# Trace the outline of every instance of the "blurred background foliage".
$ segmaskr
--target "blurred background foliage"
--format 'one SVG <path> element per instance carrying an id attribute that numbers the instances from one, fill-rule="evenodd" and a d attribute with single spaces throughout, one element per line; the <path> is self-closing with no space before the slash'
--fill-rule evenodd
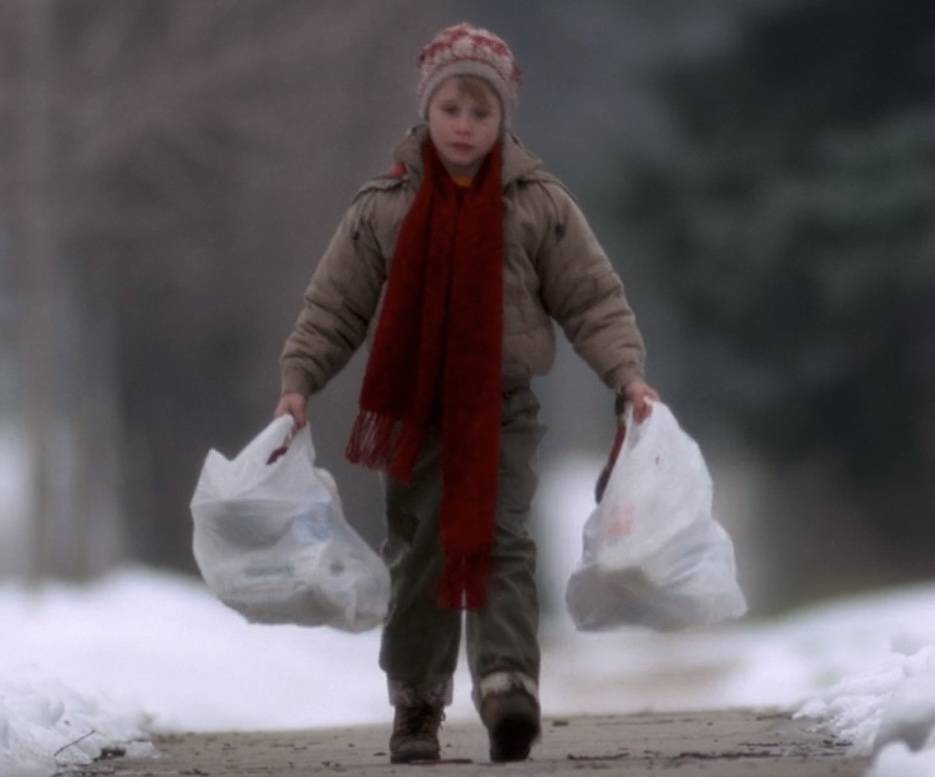
<path id="1" fill-rule="evenodd" d="M 932 573 L 935 448 L 935 123 L 935 14 L 921 3 L 829 0 L 790 5 L 751 20 L 737 39 L 714 56 L 666 65 L 655 79 L 669 106 L 677 139 L 672 154 L 621 161 L 629 171 L 613 213 L 639 233 L 655 263 L 652 274 L 681 323 L 709 421 L 741 427 L 768 464 L 793 478 L 805 466 L 823 473 L 825 488 L 840 492 L 848 515 L 836 525 L 841 541 L 815 526 L 820 501 L 802 509 L 785 499 L 778 543 L 816 543 L 798 555 L 827 575 L 857 586 L 869 572 L 889 579 Z M 868 549 L 861 565 L 848 552 L 854 535 L 864 535 Z M 814 584 L 807 577 L 792 584 L 798 596 Z"/>
<path id="2" fill-rule="evenodd" d="M 932 577 L 935 533 L 935 220 L 935 11 L 923 0 L 588 0 L 583 3 L 405 0 L 387 3 L 287 0 L 9 0 L 0 5 L 0 445 L 8 485 L 0 489 L 0 571 L 14 575 L 89 577 L 126 558 L 192 571 L 188 501 L 208 447 L 233 454 L 268 421 L 278 393 L 277 357 L 317 258 L 360 182 L 387 169 L 391 149 L 415 118 L 416 59 L 420 46 L 441 27 L 467 18 L 510 40 L 526 73 L 516 131 L 574 191 L 625 281 L 650 347 L 650 377 L 710 457 L 725 522 L 737 540 L 741 574 L 759 611 L 776 610 L 819 596 Z M 554 374 L 538 385 L 550 428 L 541 461 L 547 479 L 578 453 L 599 464 L 613 436 L 612 399 L 564 347 Z M 361 354 L 310 406 L 322 462 L 337 476 L 352 521 L 373 544 L 382 536 L 378 481 L 341 460 L 364 364 Z"/>

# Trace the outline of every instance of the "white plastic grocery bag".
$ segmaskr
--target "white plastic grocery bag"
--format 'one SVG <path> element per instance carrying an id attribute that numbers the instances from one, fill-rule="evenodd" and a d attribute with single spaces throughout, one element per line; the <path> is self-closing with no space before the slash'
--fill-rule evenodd
<path id="1" fill-rule="evenodd" d="M 288 623 L 310 626 L 325 625 L 352 632 L 362 631 L 383 622 L 389 595 L 389 575 L 381 559 L 346 521 L 334 481 L 328 472 L 315 466 L 315 454 L 308 425 L 298 432 L 283 455 L 268 465 L 271 454 L 282 445 L 292 426 L 292 417 L 282 416 L 271 423 L 231 461 L 213 449 L 207 456 L 191 504 L 194 526 L 193 551 L 207 585 L 220 600 L 256 623 Z"/>
<path id="2" fill-rule="evenodd" d="M 747 606 L 737 580 L 732 540 L 712 515 L 713 487 L 700 447 L 680 427 L 667 405 L 654 401 L 651 415 L 639 425 L 633 422 L 631 408 L 627 409 L 626 435 L 601 500 L 584 526 L 582 560 L 567 583 L 566 608 L 580 630 L 595 630 L 630 624 L 666 630 L 708 625 L 744 614 Z"/>

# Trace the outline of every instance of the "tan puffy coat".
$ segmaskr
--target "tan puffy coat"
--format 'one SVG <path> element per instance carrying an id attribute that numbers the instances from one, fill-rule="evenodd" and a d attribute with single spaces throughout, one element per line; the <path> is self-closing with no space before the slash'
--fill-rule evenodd
<path id="1" fill-rule="evenodd" d="M 541 162 L 510 135 L 505 135 L 503 155 L 504 251 L 503 384 L 505 390 L 528 385 L 533 375 L 546 374 L 555 359 L 554 319 L 560 324 L 575 349 L 611 389 L 620 392 L 629 381 L 643 376 L 644 345 L 622 284 L 572 197 L 558 180 L 545 171 Z M 282 392 L 316 393 L 338 372 L 374 328 L 400 225 L 417 191 L 422 174 L 421 145 L 427 130 L 422 125 L 409 132 L 394 154 L 405 170 L 402 176 L 376 179 L 361 188 L 340 224 L 311 279 L 294 330 L 287 339 L 281 358 Z"/>

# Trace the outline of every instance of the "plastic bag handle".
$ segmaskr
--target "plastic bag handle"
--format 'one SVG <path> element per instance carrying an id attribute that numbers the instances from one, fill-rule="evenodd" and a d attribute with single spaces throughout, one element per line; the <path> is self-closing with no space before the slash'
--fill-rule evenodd
<path id="1" fill-rule="evenodd" d="M 280 446 L 274 449 L 270 454 L 266 462 L 267 465 L 272 465 L 281 457 L 286 453 L 298 430 L 297 426 L 293 425 L 287 434 Z"/>
<path id="2" fill-rule="evenodd" d="M 599 476 L 595 486 L 595 502 L 600 503 L 611 473 L 627 436 L 627 431 L 628 425 L 624 417 L 618 412 L 617 419 L 617 427 L 612 445 L 606 462 Z"/>

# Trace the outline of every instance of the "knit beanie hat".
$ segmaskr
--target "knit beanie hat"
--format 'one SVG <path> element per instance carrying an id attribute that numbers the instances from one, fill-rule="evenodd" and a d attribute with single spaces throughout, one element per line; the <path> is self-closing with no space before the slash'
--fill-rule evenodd
<path id="1" fill-rule="evenodd" d="M 427 119 L 428 107 L 431 97 L 438 86 L 449 77 L 471 75 L 479 77 L 488 82 L 500 99 L 503 116 L 503 127 L 508 129 L 517 104 L 521 72 L 507 43 L 491 32 L 464 22 L 442 30 L 423 49 L 418 60 L 421 76 L 417 92 L 419 100 L 419 113 L 423 119 Z"/>

